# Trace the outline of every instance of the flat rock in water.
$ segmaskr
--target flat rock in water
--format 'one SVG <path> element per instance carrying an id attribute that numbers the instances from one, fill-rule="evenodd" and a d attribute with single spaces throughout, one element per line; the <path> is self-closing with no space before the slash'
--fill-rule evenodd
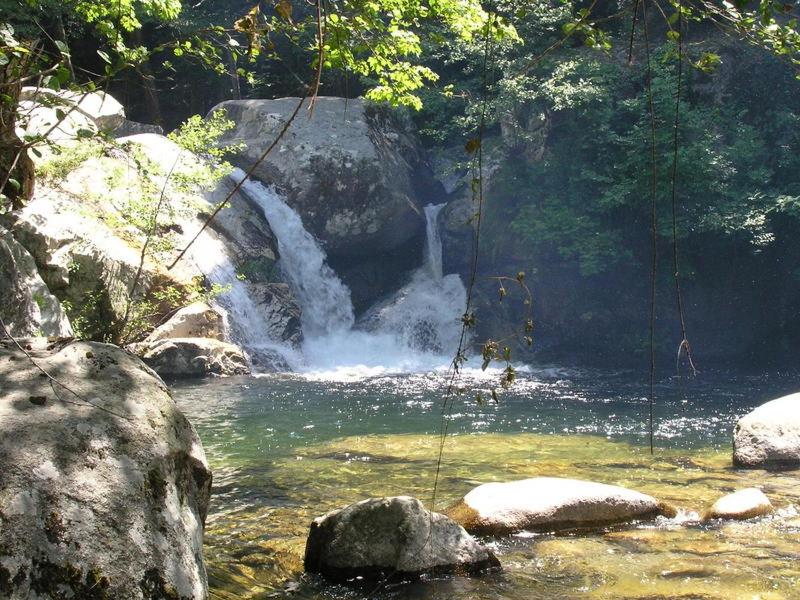
<path id="1" fill-rule="evenodd" d="M 369 581 L 392 575 L 398 577 L 415 577 L 428 573 L 477 574 L 487 569 L 499 568 L 500 564 L 492 552 L 473 538 L 459 525 L 444 515 L 426 510 L 420 501 L 411 497 L 371 498 L 332 512 L 313 521 L 307 541 L 304 564 L 306 571 L 320 574 L 337 581 L 347 581 L 359 577 Z"/>
<path id="2" fill-rule="evenodd" d="M 760 490 L 756 488 L 747 488 L 724 496 L 717 500 L 705 514 L 704 519 L 716 519 L 714 518 L 744 520 L 768 514 L 773 511 L 773 507 L 768 497 Z"/>
<path id="3" fill-rule="evenodd" d="M 524 530 L 543 530 L 548 531 L 584 527 L 595 527 L 664 515 L 674 516 L 675 511 L 648 495 L 621 487 L 588 481 L 560 478 L 539 477 L 504 483 L 487 483 L 474 489 L 455 505 L 445 512 L 472 533 L 491 535 L 503 535 Z"/>
<path id="4" fill-rule="evenodd" d="M 768 402 L 758 407 L 740 419 L 734 430 L 734 448 L 733 461 L 735 465 L 746 467 L 800 467 L 800 393 L 795 393 Z"/>

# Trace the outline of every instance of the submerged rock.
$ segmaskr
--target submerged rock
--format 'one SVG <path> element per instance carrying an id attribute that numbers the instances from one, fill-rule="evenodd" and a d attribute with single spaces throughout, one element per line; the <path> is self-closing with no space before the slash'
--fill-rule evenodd
<path id="1" fill-rule="evenodd" d="M 500 563 L 491 551 L 475 540 L 459 525 L 444 515 L 426 510 L 420 501 L 410 496 L 367 499 L 313 520 L 307 542 L 304 563 L 306 571 L 321 574 L 338 582 L 360 577 L 368 580 L 381 579 L 391 575 L 413 577 L 428 573 L 453 573 L 476 574 L 489 568 L 498 568 Z"/>
<path id="2" fill-rule="evenodd" d="M 220 340 L 208 338 L 167 338 L 148 343 L 134 344 L 130 348 L 162 377 L 181 378 L 242 375 L 250 372 L 247 359 L 241 349 L 237 346 Z"/>
<path id="3" fill-rule="evenodd" d="M 69 387 L 51 384 L 10 341 L 0 341 L 0 508 L 0 596 L 17 600 L 32 598 L 118 599 L 171 598 L 201 600 L 207 597 L 206 574 L 202 556 L 203 526 L 210 496 L 211 476 L 197 433 L 177 407 L 164 383 L 139 359 L 110 344 L 76 342 L 49 346 L 44 338 L 22 341 L 39 365 Z"/>
<path id="4" fill-rule="evenodd" d="M 208 338 L 225 341 L 225 328 L 224 317 L 219 312 L 203 302 L 196 302 L 179 310 L 165 323 L 156 328 L 145 340 L 149 342 L 170 338 Z"/>
<path id="5" fill-rule="evenodd" d="M 800 467 L 800 393 L 795 393 L 768 402 L 758 407 L 740 419 L 735 427 L 733 439 L 734 448 L 733 461 L 735 465 L 746 467 Z"/>
<path id="6" fill-rule="evenodd" d="M 648 495 L 621 487 L 588 481 L 546 477 L 528 479 L 504 483 L 488 483 L 477 487 L 445 512 L 470 532 L 489 535 L 502 535 L 524 530 L 553 530 L 583 527 L 595 527 L 641 519 L 651 518 L 662 514 L 674 516 L 675 511 Z"/>
<path id="7" fill-rule="evenodd" d="M 38 273 L 34 259 L 26 249 L 7 230 L 0 226 L 0 314 L 10 334 L 14 336 L 25 336 L 38 335 L 62 337 L 73 336 L 72 327 L 57 298 L 50 291 Z"/>
<path id="8" fill-rule="evenodd" d="M 704 519 L 732 519 L 743 520 L 768 514 L 773 511 L 773 507 L 768 497 L 760 490 L 756 488 L 746 488 L 719 498 L 704 515 Z"/>

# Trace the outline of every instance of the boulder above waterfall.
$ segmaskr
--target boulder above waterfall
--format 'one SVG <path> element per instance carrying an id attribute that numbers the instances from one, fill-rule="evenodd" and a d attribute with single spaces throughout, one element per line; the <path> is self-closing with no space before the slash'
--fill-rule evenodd
<path id="1" fill-rule="evenodd" d="M 501 535 L 523 530 L 547 531 L 585 527 L 595 527 L 634 520 L 650 518 L 663 514 L 671 515 L 675 512 L 650 496 L 622 487 L 587 481 L 562 478 L 537 477 L 530 479 L 501 483 L 488 483 L 477 487 L 445 512 L 471 532 L 492 535 Z"/>
<path id="2" fill-rule="evenodd" d="M 351 290 L 355 308 L 359 312 L 375 299 L 399 288 L 405 274 L 420 264 L 425 222 L 422 206 L 440 202 L 445 193 L 434 177 L 405 113 L 356 99 L 318 97 L 312 113 L 303 107 L 276 147 L 254 171 L 254 176 L 264 183 L 275 186 L 291 207 L 301 215 L 305 228 L 321 242 L 331 265 Z M 299 102 L 298 97 L 272 100 L 244 100 L 223 102 L 212 110 L 223 109 L 237 125 L 221 138 L 223 144 L 242 143 L 243 149 L 231 160 L 246 171 L 277 137 Z"/>
<path id="3" fill-rule="evenodd" d="M 304 565 L 307 571 L 320 574 L 335 580 L 344 581 L 358 577 L 370 580 L 381 579 L 390 575 L 412 577 L 427 573 L 454 573 L 476 574 L 488 568 L 498 568 L 500 563 L 491 551 L 471 537 L 464 529 L 446 516 L 426 510 L 420 501 L 411 496 L 367 499 L 313 520 L 306 547 Z"/>
<path id="4" fill-rule="evenodd" d="M 436 185 L 408 123 L 398 113 L 359 99 L 320 97 L 315 100 L 312 114 L 304 107 L 277 146 L 255 170 L 254 175 L 263 182 L 277 186 L 286 197 L 288 204 L 301 213 L 305 226 L 321 241 L 329 254 L 392 249 L 420 234 L 424 223 L 420 209 Z M 244 100 L 224 102 L 211 110 L 224 109 L 237 126 L 223 136 L 221 143 L 244 142 L 244 147 L 234 159 L 244 170 L 255 162 L 279 133 L 299 102 L 300 98 L 283 98 L 274 100 Z"/>

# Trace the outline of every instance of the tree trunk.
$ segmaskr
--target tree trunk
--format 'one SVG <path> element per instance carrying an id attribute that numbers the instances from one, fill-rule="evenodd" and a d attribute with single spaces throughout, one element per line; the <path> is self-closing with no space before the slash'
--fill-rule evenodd
<path id="1" fill-rule="evenodd" d="M 16 134 L 16 121 L 19 98 L 22 86 L 20 79 L 24 76 L 24 66 L 14 57 L 0 72 L 0 93 L 10 98 L 0 103 L 0 190 L 4 197 L 0 199 L 0 212 L 10 207 L 6 205 L 10 200 L 11 208 L 19 208 L 32 197 L 34 188 L 34 166 L 23 143 Z"/>

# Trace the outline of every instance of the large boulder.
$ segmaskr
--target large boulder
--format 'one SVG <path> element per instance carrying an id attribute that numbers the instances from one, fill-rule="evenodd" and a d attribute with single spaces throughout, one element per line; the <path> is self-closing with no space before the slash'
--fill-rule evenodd
<path id="1" fill-rule="evenodd" d="M 47 339 L 22 340 L 39 367 L 58 379 L 53 383 L 9 341 L 0 341 L 0 531 L 0 596 L 14 600 L 34 598 L 113 598 L 117 599 L 174 598 L 200 600 L 207 597 L 207 581 L 202 555 L 203 526 L 210 496 L 211 474 L 195 430 L 179 410 L 162 381 L 136 357 L 107 344 L 74 342 L 47 346 Z"/>
<path id="2" fill-rule="evenodd" d="M 124 106 L 112 96 L 101 90 L 91 92 L 63 90 L 57 90 L 41 87 L 23 87 L 20 96 L 20 100 L 39 104 L 50 107 L 57 107 L 65 113 L 69 112 L 78 113 L 88 118 L 100 129 L 110 130 L 122 125 L 125 120 Z"/>
<path id="3" fill-rule="evenodd" d="M 131 349 L 161 376 L 173 378 L 188 378 L 210 376 L 221 376 L 244 375 L 250 372 L 248 361 L 242 350 L 236 345 L 210 338 L 170 338 L 157 340 L 151 343 L 132 344 Z"/>
<path id="4" fill-rule="evenodd" d="M 179 310 L 165 323 L 153 330 L 145 341 L 150 342 L 170 338 L 211 338 L 221 341 L 225 341 L 225 319 L 221 313 L 203 302 L 196 302 Z"/>
<path id="5" fill-rule="evenodd" d="M 587 481 L 562 478 L 538 477 L 530 479 L 501 483 L 497 482 L 484 484 L 471 491 L 460 501 L 445 512 L 464 527 L 468 532 L 489 535 L 502 535 L 524 530 L 543 531 L 600 526 L 650 518 L 663 514 L 674 515 L 674 511 L 650 496 L 622 487 Z"/>
<path id="6" fill-rule="evenodd" d="M 740 419 L 734 429 L 733 442 L 734 447 L 733 460 L 735 465 L 745 467 L 800 467 L 800 393 L 794 393 L 768 402 L 758 407 Z"/>
<path id="7" fill-rule="evenodd" d="M 10 231 L 0 227 L 0 315 L 10 335 L 21 336 L 42 335 L 46 336 L 69 337 L 73 334 L 69 321 L 58 300 L 50 291 L 39 275 L 34 259 L 22 245 L 12 236 Z"/>
<path id="8" fill-rule="evenodd" d="M 774 510 L 769 498 L 758 488 L 746 488 L 719 498 L 706 512 L 704 516 L 705 519 L 731 519 L 744 520 L 768 514 Z"/>
<path id="9" fill-rule="evenodd" d="M 306 571 L 320 574 L 337 581 L 346 581 L 359 577 L 369 580 L 381 579 L 387 576 L 414 577 L 428 573 L 455 573 L 476 574 L 489 568 L 497 568 L 501 565 L 492 552 L 474 539 L 461 527 L 446 516 L 426 510 L 420 501 L 411 497 L 371 498 L 332 512 L 313 521 L 307 542 L 304 563 Z"/>
<path id="10" fill-rule="evenodd" d="M 398 275 L 420 265 L 425 223 L 421 206 L 442 201 L 444 191 L 434 178 L 408 119 L 402 113 L 358 99 L 318 97 L 311 114 L 304 106 L 277 146 L 255 170 L 254 176 L 262 182 L 276 186 L 291 207 L 301 215 L 304 225 L 324 246 L 331 265 L 351 289 L 356 310 L 364 309 L 371 299 L 395 289 L 403 282 Z M 242 148 L 232 161 L 246 171 L 275 139 L 298 104 L 298 97 L 272 100 L 225 101 L 212 110 L 224 109 L 237 126 L 222 137 L 221 144 L 242 143 Z"/>

